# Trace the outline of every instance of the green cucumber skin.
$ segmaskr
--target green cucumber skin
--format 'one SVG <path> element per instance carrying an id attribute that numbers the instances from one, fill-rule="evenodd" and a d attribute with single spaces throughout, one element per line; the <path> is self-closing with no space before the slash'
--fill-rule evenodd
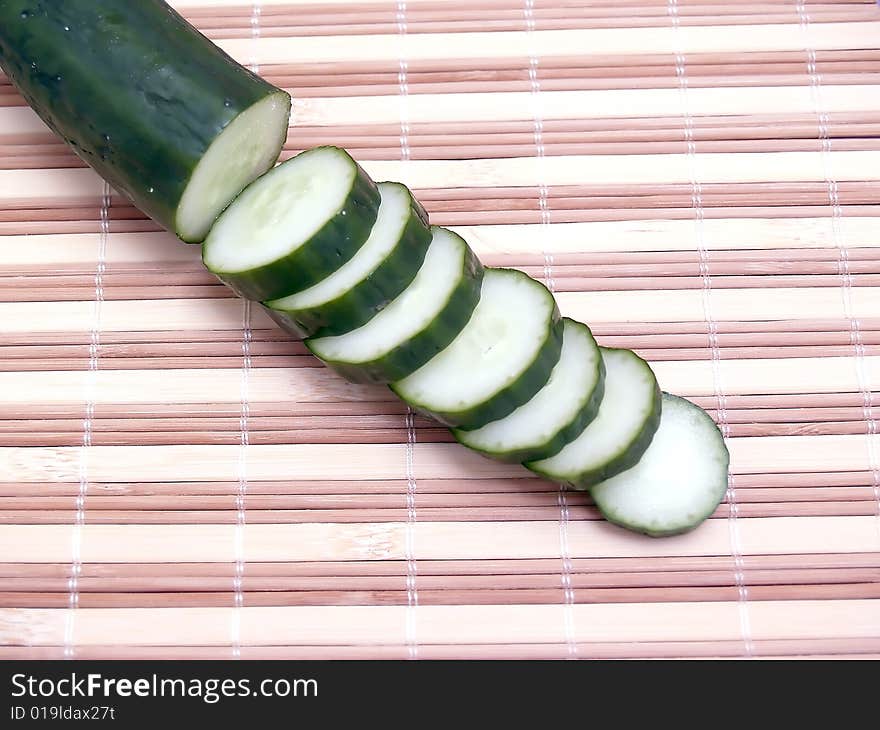
<path id="1" fill-rule="evenodd" d="M 287 256 L 250 270 L 238 272 L 224 272 L 211 269 L 215 275 L 241 297 L 260 302 L 285 297 L 313 286 L 351 259 L 368 238 L 377 216 L 380 199 L 378 188 L 361 166 L 357 164 L 357 173 L 345 203 L 330 220 L 305 243 Z M 282 163 L 263 177 L 279 173 L 286 163 Z M 262 177 L 253 184 L 258 184 Z"/>
<path id="2" fill-rule="evenodd" d="M 280 328 L 297 340 L 304 340 L 310 333 L 300 328 L 296 320 L 290 317 L 287 313 L 270 308 L 264 303 L 259 303 L 262 309 Z"/>
<path id="3" fill-rule="evenodd" d="M 269 95 L 285 93 L 238 64 L 161 1 L 77 0 L 49 3 L 38 0 L 5 0 L 0 3 L 0 65 L 42 120 L 71 146 L 75 153 L 152 219 L 176 233 L 176 210 L 190 177 L 211 143 L 237 115 Z M 284 140 L 278 140 L 279 153 Z"/>
<path id="4" fill-rule="evenodd" d="M 445 306 L 428 326 L 404 344 L 374 361 L 354 364 L 329 360 L 321 361 L 349 382 L 364 384 L 385 384 L 404 378 L 422 366 L 454 340 L 469 320 L 479 300 L 484 267 L 470 248 L 465 243 L 462 279 L 451 293 Z M 310 343 L 307 339 L 304 344 L 311 350 Z"/>
<path id="5" fill-rule="evenodd" d="M 263 302 L 272 319 L 288 332 L 301 339 L 311 336 L 319 337 L 343 334 L 363 325 L 403 291 L 412 282 L 423 262 L 432 239 L 424 211 L 411 195 L 411 214 L 398 244 L 385 260 L 353 288 L 332 300 L 313 307 L 290 311 L 271 308 L 271 302 Z"/>
<path id="6" fill-rule="evenodd" d="M 561 354 L 563 330 L 563 324 L 558 308 L 554 306 L 554 311 L 547 338 L 531 363 L 515 381 L 486 400 L 472 407 L 456 411 L 439 411 L 431 409 L 422 404 L 408 401 L 391 385 L 392 391 L 408 404 L 415 412 L 433 419 L 442 425 L 467 430 L 473 430 L 505 417 L 532 398 L 544 385 Z"/>
<path id="7" fill-rule="evenodd" d="M 659 426 L 662 406 L 662 394 L 659 385 L 655 384 L 650 413 L 639 433 L 633 439 L 616 457 L 598 468 L 582 472 L 570 480 L 562 480 L 555 476 L 543 472 L 534 466 L 532 461 L 524 463 L 525 467 L 534 473 L 555 482 L 564 484 L 578 490 L 587 490 L 592 486 L 612 477 L 634 466 L 638 462 L 649 446 Z"/>
<path id="8" fill-rule="evenodd" d="M 554 456 L 579 435 L 588 424 L 594 420 L 598 413 L 604 393 L 604 378 L 605 370 L 604 361 L 599 357 L 598 364 L 600 375 L 590 397 L 572 420 L 561 429 L 549 440 L 543 444 L 514 450 L 499 452 L 476 448 L 464 442 L 461 437 L 461 429 L 452 429 L 453 435 L 460 444 L 491 459 L 504 463 L 518 464 L 529 461 L 536 461 Z"/>
<path id="9" fill-rule="evenodd" d="M 605 519 L 628 530 L 656 538 L 672 536 L 690 532 L 711 516 L 723 500 L 723 492 L 717 503 L 691 523 L 678 527 L 665 530 L 657 530 L 637 528 L 610 510 L 605 510 L 597 503 L 597 508 Z M 660 394 L 664 399 L 687 400 L 669 393 L 664 392 Z M 714 420 L 704 411 L 705 417 L 719 433 L 723 441 L 720 430 Z M 725 448 L 725 471 L 729 470 L 729 451 Z M 634 462 L 629 466 L 635 466 Z"/>

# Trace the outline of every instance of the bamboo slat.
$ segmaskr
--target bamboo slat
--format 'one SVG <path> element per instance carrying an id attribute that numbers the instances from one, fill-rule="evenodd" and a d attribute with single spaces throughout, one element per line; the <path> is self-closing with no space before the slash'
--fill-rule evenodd
<path id="1" fill-rule="evenodd" d="M 249 645 L 356 645 L 386 643 L 404 644 L 405 607 L 334 607 L 245 608 L 239 612 L 244 642 Z M 577 641 L 736 641 L 740 633 L 736 602 L 707 604 L 682 602 L 671 604 L 573 605 Z M 564 643 L 564 606 L 495 606 L 420 607 L 419 626 L 426 644 L 503 644 L 515 642 Z M 174 610 L 174 622 L 168 622 L 168 609 L 81 610 L 76 613 L 75 642 L 86 646 L 117 637 L 136 644 L 184 646 L 220 644 L 227 640 L 233 609 L 179 609 Z M 878 603 L 874 600 L 755 602 L 750 608 L 750 621 L 754 639 L 788 639 L 811 638 L 845 639 L 872 637 L 878 629 Z M 5 637 L 11 629 L 15 635 L 26 625 L 28 644 L 44 646 L 63 642 L 65 611 L 31 609 L 1 612 Z M 139 630 L 133 638 L 128 629 L 137 622 Z"/>
<path id="2" fill-rule="evenodd" d="M 694 167 L 700 180 L 710 183 L 737 183 L 773 181 L 810 182 L 824 179 L 825 166 L 836 180 L 880 180 L 880 150 L 830 152 L 822 156 L 814 152 L 720 153 L 644 155 L 607 155 L 512 158 L 489 160 L 372 161 L 363 165 L 368 173 L 378 179 L 398 179 L 414 188 L 467 186 L 479 188 L 503 185 L 534 186 L 540 177 L 548 185 L 595 184 L 671 184 L 689 182 Z M 5 205 L 26 208 L 57 205 L 100 199 L 103 184 L 94 172 L 84 169 L 56 169 L 52 170 L 0 170 L 0 199 Z M 470 100 L 468 104 L 480 104 L 479 100 Z"/>
<path id="3" fill-rule="evenodd" d="M 514 559 L 561 557 L 557 524 L 542 522 L 533 523 L 512 521 L 497 523 L 396 523 L 268 525 L 244 526 L 244 559 L 249 561 L 348 560 L 406 559 L 406 533 L 412 529 L 416 543 L 414 559 Z M 33 525 L 0 525 L 0 536 L 7 558 L 25 562 L 56 562 L 69 557 L 72 534 L 80 531 L 85 561 L 145 562 L 149 560 L 235 561 L 235 525 L 191 525 Z M 879 549 L 875 515 L 856 516 L 739 518 L 740 554 L 770 554 L 800 552 L 865 552 Z M 579 523 L 568 544 L 568 557 L 633 557 L 729 554 L 731 547 L 726 520 L 710 520 L 700 532 L 658 541 L 635 540 L 601 520 Z M 525 545 L 517 536 L 528 525 L 531 541 Z"/>
<path id="4" fill-rule="evenodd" d="M 237 403 L 239 399 L 236 389 L 241 373 L 231 369 L 168 369 L 134 370 L 0 372 L 0 385 L 8 394 L 5 399 L 10 404 L 40 403 L 45 404 L 82 403 L 82 391 L 93 381 L 98 387 L 93 403 L 134 404 L 173 403 Z M 726 393 L 734 395 L 850 392 L 877 388 L 879 359 L 877 355 L 868 357 L 778 358 L 711 361 L 653 361 L 661 387 L 690 396 L 713 396 L 716 373 L 724 381 Z M 258 402 L 285 400 L 313 403 L 368 400 L 382 403 L 389 397 L 384 388 L 352 385 L 321 368 L 261 368 L 250 375 L 249 401 Z"/>
<path id="5" fill-rule="evenodd" d="M 648 258 L 647 251 L 662 254 L 662 260 L 676 261 L 674 251 L 696 252 L 697 242 L 692 221 L 649 219 L 632 221 L 554 224 L 552 236 L 547 236 L 540 224 L 452 226 L 456 231 L 467 237 L 481 257 L 499 261 L 522 261 L 534 257 L 533 244 L 537 236 L 558 261 L 562 255 L 577 256 L 591 264 L 616 260 L 608 254 L 630 252 L 629 261 Z M 702 226 L 707 250 L 712 251 L 712 261 L 731 255 L 746 256 L 749 251 L 766 250 L 768 259 L 787 261 L 792 257 L 791 249 L 834 248 L 834 236 L 843 236 L 851 249 L 848 257 L 854 261 L 861 248 L 877 248 L 877 238 L 871 234 L 880 223 L 877 217 L 847 218 L 840 223 L 841 230 L 834 231 L 828 217 L 779 219 L 726 219 L 706 220 Z M 2 237 L 4 268 L 8 273 L 79 271 L 93 275 L 88 266 L 93 263 L 100 241 L 98 233 L 66 234 L 11 235 Z M 198 270 L 199 251 L 196 247 L 178 245 L 168 233 L 113 233 L 108 236 L 105 264 L 109 266 L 108 277 L 126 265 L 147 271 L 166 270 L 173 264 L 194 271 Z M 583 241 L 590 241 L 589 251 L 583 251 Z M 780 249 L 787 250 L 781 258 L 776 251 Z"/>
<path id="6" fill-rule="evenodd" d="M 51 658 L 821 658 L 880 657 L 880 105 L 880 9 L 871 0 L 540 0 L 411 0 L 403 4 L 368 0 L 174 0 L 173 5 L 222 48 L 294 95 L 293 114 L 282 160 L 318 143 L 345 145 L 374 177 L 409 183 L 436 223 L 459 231 L 487 265 L 517 267 L 553 288 L 562 313 L 589 322 L 601 345 L 633 348 L 653 365 L 662 388 L 690 397 L 720 423 L 732 454 L 728 496 L 706 523 L 688 535 L 656 540 L 630 534 L 603 521 L 587 493 L 560 489 L 517 466 L 497 464 L 460 448 L 445 429 L 407 411 L 385 388 L 350 385 L 327 370 L 255 306 L 248 310 L 200 266 L 200 247 L 182 244 L 113 192 L 50 132 L 0 73 L 0 659 Z"/>
<path id="7" fill-rule="evenodd" d="M 851 303 L 843 301 L 838 287 L 763 288 L 758 290 L 721 288 L 712 290 L 713 314 L 718 321 L 736 321 L 793 319 L 800 315 L 810 318 L 844 318 L 849 306 L 854 317 L 860 318 L 876 313 L 880 287 L 859 286 L 850 288 Z M 657 289 L 630 291 L 564 291 L 557 294 L 560 308 L 564 315 L 596 322 L 638 322 L 699 321 L 704 318 L 701 287 L 688 289 Z M 101 309 L 102 327 L 108 331 L 153 331 L 170 327 L 174 329 L 240 329 L 241 303 L 231 298 L 213 298 L 207 299 L 169 299 L 104 301 Z M 27 301 L 23 302 L 0 302 L 0 314 L 8 329 L 7 336 L 22 332 L 89 332 L 93 318 L 93 307 L 90 301 Z M 270 328 L 269 316 L 258 309 L 252 312 L 253 328 Z M 754 309 L 759 301 L 762 306 L 760 310 Z"/>

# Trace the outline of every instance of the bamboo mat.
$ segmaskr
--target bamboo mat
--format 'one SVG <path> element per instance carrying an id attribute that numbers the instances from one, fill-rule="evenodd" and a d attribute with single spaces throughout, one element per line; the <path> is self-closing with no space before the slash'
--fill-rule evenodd
<path id="1" fill-rule="evenodd" d="M 564 313 L 590 322 L 601 344 L 633 348 L 653 363 L 662 386 L 707 407 L 728 437 L 732 475 L 725 505 L 694 533 L 666 540 L 636 537 L 600 520 L 591 500 L 454 446 L 446 432 L 406 412 L 385 389 L 347 385 L 213 280 L 200 266 L 198 249 L 175 241 L 109 190 L 36 120 L 4 78 L 0 88 L 0 658 L 453 658 L 880 656 L 880 163 L 880 10 L 870 1 L 720 0 L 306 0 L 177 0 L 176 7 L 231 54 L 295 95 L 286 157 L 320 142 L 346 146 L 376 179 L 401 179 L 413 187 L 436 223 L 459 229 L 487 264 L 519 267 L 552 286 Z"/>

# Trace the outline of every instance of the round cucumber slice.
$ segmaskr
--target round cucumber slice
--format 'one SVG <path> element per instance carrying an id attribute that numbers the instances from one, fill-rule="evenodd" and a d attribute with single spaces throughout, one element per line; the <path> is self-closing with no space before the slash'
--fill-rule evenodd
<path id="1" fill-rule="evenodd" d="M 479 299 L 483 268 L 465 241 L 458 235 L 444 228 L 431 227 L 432 239 L 423 263 L 411 284 L 404 291 L 363 326 L 341 335 L 306 339 L 305 343 L 314 355 L 349 381 L 360 383 L 386 383 L 405 377 L 416 370 L 445 348 L 459 333 L 470 318 Z"/>
<path id="2" fill-rule="evenodd" d="M 381 200 L 377 219 L 366 242 L 349 261 L 327 277 L 310 288 L 283 298 L 265 302 L 268 314 L 288 332 L 299 338 L 340 334 L 360 327 L 397 296 L 412 282 L 424 260 L 432 236 L 427 223 L 427 215 L 405 186 L 399 183 L 383 182 L 378 185 Z"/>
<path id="3" fill-rule="evenodd" d="M 600 348 L 605 365 L 605 391 L 596 417 L 578 436 L 555 455 L 543 460 L 531 461 L 525 464 L 528 469 L 551 480 L 567 484 L 578 489 L 585 489 L 633 466 L 648 447 L 659 423 L 661 408 L 661 394 L 655 377 L 647 363 L 630 350 Z"/>
<path id="4" fill-rule="evenodd" d="M 315 285 L 352 258 L 367 240 L 378 215 L 379 193 L 375 184 L 346 151 L 335 147 L 315 147 L 294 157 L 271 170 L 246 188 L 218 218 L 203 245 L 203 261 L 208 269 L 241 296 L 260 301 L 287 296 Z"/>
<path id="5" fill-rule="evenodd" d="M 416 410 L 448 426 L 478 428 L 508 415 L 531 398 L 544 386 L 560 356 L 562 344 L 562 322 L 553 296 L 542 284 L 516 269 L 486 269 L 482 285 L 480 300 L 470 320 L 458 336 L 443 350 L 411 375 L 392 384 L 392 390 Z"/>
<path id="6" fill-rule="evenodd" d="M 546 384 L 531 399 L 504 418 L 492 422 L 476 430 L 453 429 L 453 434 L 460 443 L 487 456 L 504 462 L 513 463 L 549 457 L 556 453 L 580 433 L 597 414 L 604 391 L 604 363 L 597 345 L 588 327 L 565 317 L 561 355 Z"/>
<path id="7" fill-rule="evenodd" d="M 724 498 L 728 484 L 729 454 L 719 429 L 707 413 L 687 400 L 668 394 L 663 394 L 660 424 L 649 447 L 635 466 L 592 487 L 591 494 L 603 516 L 610 521 L 632 530 L 656 537 L 682 533 L 693 529 L 711 515 Z"/>

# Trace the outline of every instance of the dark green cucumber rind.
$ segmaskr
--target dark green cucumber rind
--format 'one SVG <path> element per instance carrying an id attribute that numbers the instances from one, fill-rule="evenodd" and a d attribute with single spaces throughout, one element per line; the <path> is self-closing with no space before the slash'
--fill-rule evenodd
<path id="1" fill-rule="evenodd" d="M 176 210 L 194 170 L 214 140 L 238 115 L 271 94 L 286 94 L 235 62 L 162 1 L 120 2 L 116 0 L 70 0 L 50 4 L 36 0 L 5 0 L 0 3 L 0 65 L 41 119 L 70 145 L 74 152 L 152 219 L 177 233 Z M 279 153 L 284 140 L 278 140 Z"/>
<path id="2" fill-rule="evenodd" d="M 298 323 L 292 318 L 282 311 L 272 309 L 262 303 L 260 305 L 267 315 L 283 330 L 297 340 L 303 340 L 310 335 L 301 329 Z"/>
<path id="3" fill-rule="evenodd" d="M 589 399 L 573 421 L 565 427 L 549 442 L 540 450 L 536 449 L 530 455 L 524 456 L 520 459 L 520 463 L 531 460 L 550 458 L 560 452 L 564 447 L 578 436 L 597 416 L 604 394 L 604 379 L 605 369 L 604 362 L 600 360 L 600 378 Z"/>
<path id="4" fill-rule="evenodd" d="M 590 395 L 569 423 L 564 426 L 548 440 L 542 444 L 529 446 L 507 451 L 495 451 L 477 448 L 466 442 L 467 431 L 463 429 L 452 429 L 452 434 L 460 444 L 491 459 L 505 463 L 520 463 L 548 458 L 555 455 L 579 435 L 588 424 L 594 420 L 598 413 L 604 394 L 605 365 L 603 358 L 597 357 L 597 374 L 594 387 Z"/>
<path id="5" fill-rule="evenodd" d="M 541 445 L 533 446 L 507 451 L 494 451 L 476 448 L 462 440 L 462 434 L 467 433 L 461 429 L 453 429 L 452 433 L 460 444 L 491 459 L 505 463 L 517 463 L 548 458 L 555 455 L 579 435 L 588 424 L 594 420 L 598 412 L 604 392 L 604 363 L 599 359 L 601 374 L 590 396 L 571 421 L 562 428 L 547 441 Z"/>
<path id="6" fill-rule="evenodd" d="M 412 208 L 421 222 L 427 227 L 430 227 L 429 215 L 421 203 L 412 193 L 408 188 L 409 196 L 410 194 Z M 395 183 L 399 185 L 404 185 L 401 183 Z"/>
<path id="7" fill-rule="evenodd" d="M 535 461 L 524 462 L 525 467 L 534 473 L 555 482 L 565 484 L 575 489 L 586 490 L 592 486 L 634 466 L 645 452 L 650 444 L 659 426 L 662 406 L 662 395 L 659 386 L 655 384 L 650 412 L 641 429 L 618 453 L 616 457 L 610 460 L 600 467 L 582 472 L 570 479 L 561 479 L 556 475 L 548 474 L 535 466 Z"/>
<path id="8" fill-rule="evenodd" d="M 554 310 L 545 340 L 532 361 L 512 383 L 480 403 L 468 408 L 455 411 L 441 411 L 429 408 L 424 404 L 405 399 L 392 384 L 391 389 L 400 397 L 416 412 L 431 418 L 440 424 L 465 430 L 473 430 L 505 417 L 532 398 L 546 383 L 553 368 L 558 361 L 561 353 L 563 326 L 558 309 L 554 306 Z"/>
<path id="9" fill-rule="evenodd" d="M 363 325 L 403 291 L 412 282 L 423 262 L 432 238 L 430 230 L 423 220 L 411 195 L 413 201 L 412 212 L 404 228 L 400 241 L 383 261 L 365 278 L 333 300 L 312 307 L 295 310 L 274 309 L 272 300 L 264 303 L 275 321 L 292 333 L 301 332 L 300 338 L 311 336 L 328 336 L 346 333 Z"/>
<path id="10" fill-rule="evenodd" d="M 452 342 L 469 320 L 480 298 L 483 267 L 471 249 L 465 244 L 465 258 L 462 277 L 438 315 L 422 330 L 403 344 L 375 360 L 357 364 L 323 359 L 312 348 L 308 339 L 304 344 L 330 368 L 351 383 L 384 384 L 404 378 L 413 373 Z"/>
<path id="11" fill-rule="evenodd" d="M 376 185 L 358 164 L 357 172 L 343 206 L 308 240 L 287 255 L 261 266 L 241 272 L 225 272 L 208 268 L 238 295 L 256 301 L 263 301 L 285 297 L 313 286 L 351 259 L 368 238 L 377 217 L 380 195 Z M 284 163 L 268 173 L 261 180 L 271 175 L 282 174 L 284 166 L 296 158 Z"/>
<path id="12" fill-rule="evenodd" d="M 683 525 L 665 530 L 637 529 L 630 523 L 626 522 L 623 518 L 612 511 L 606 510 L 596 501 L 596 506 L 605 519 L 624 528 L 652 537 L 663 537 L 686 533 L 692 530 L 712 515 L 723 500 L 727 488 L 726 480 L 719 492 L 719 500 L 695 520 Z M 724 443 L 720 430 L 715 422 L 704 410 L 703 415 L 708 423 L 717 430 L 722 444 Z M 729 467 L 729 452 L 725 445 L 724 450 L 724 456 L 725 472 Z M 671 399 L 686 400 L 679 396 L 663 392 L 661 397 Z"/>

